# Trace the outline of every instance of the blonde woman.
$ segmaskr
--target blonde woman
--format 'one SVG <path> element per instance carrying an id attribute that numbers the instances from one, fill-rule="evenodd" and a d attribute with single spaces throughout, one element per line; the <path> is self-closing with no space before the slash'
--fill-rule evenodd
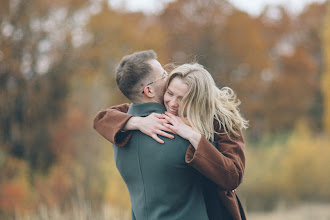
<path id="1" fill-rule="evenodd" d="M 107 133 L 106 138 L 119 147 L 123 146 L 130 138 L 130 132 L 124 130 L 139 130 L 163 144 L 163 141 L 156 135 L 161 135 L 168 138 L 174 138 L 169 132 L 177 134 L 191 143 L 186 152 L 185 161 L 205 176 L 203 183 L 204 195 L 209 219 L 245 219 L 244 211 L 236 194 L 233 190 L 237 188 L 242 181 L 245 167 L 244 142 L 241 130 L 247 128 L 247 122 L 241 115 L 238 109 L 240 103 L 233 91 L 227 87 L 219 89 L 208 71 L 201 65 L 196 63 L 180 65 L 173 70 L 167 80 L 164 97 L 164 104 L 167 110 L 166 114 L 158 114 L 154 113 L 144 118 L 131 116 L 126 113 L 129 107 L 128 103 L 112 107 L 102 112 L 102 121 L 95 117 L 94 126 L 97 131 L 103 134 L 105 129 Z"/>

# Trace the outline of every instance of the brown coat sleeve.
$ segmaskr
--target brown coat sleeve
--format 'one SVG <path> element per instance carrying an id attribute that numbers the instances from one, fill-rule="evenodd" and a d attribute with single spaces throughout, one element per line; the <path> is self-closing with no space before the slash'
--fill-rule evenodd
<path id="1" fill-rule="evenodd" d="M 226 134 L 215 134 L 215 141 L 217 144 L 217 148 L 212 145 L 203 135 L 198 145 L 197 151 L 192 145 L 188 147 L 185 160 L 188 163 L 208 178 L 217 184 L 220 190 L 228 191 L 235 189 L 239 186 L 242 181 L 243 176 L 245 167 L 245 160 L 244 149 L 245 147 L 243 138 L 241 132 L 239 137 L 234 137 L 232 134 L 230 139 Z M 217 129 L 217 132 L 222 133 L 225 131 Z"/>
<path id="2" fill-rule="evenodd" d="M 122 104 L 120 105 L 114 106 L 104 110 L 102 110 L 95 116 L 93 124 L 94 129 L 106 139 L 117 146 L 120 147 L 124 146 L 130 138 L 132 133 L 131 131 L 127 131 L 123 132 L 121 130 L 132 116 L 132 115 L 127 114 L 130 104 Z"/>

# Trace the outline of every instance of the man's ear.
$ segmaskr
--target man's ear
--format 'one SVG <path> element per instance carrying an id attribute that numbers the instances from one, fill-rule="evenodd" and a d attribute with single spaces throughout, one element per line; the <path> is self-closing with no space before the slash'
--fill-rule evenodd
<path id="1" fill-rule="evenodd" d="M 153 88 L 150 86 L 145 86 L 143 91 L 145 92 L 142 94 L 146 95 L 148 98 L 153 98 L 155 96 L 154 93 Z"/>

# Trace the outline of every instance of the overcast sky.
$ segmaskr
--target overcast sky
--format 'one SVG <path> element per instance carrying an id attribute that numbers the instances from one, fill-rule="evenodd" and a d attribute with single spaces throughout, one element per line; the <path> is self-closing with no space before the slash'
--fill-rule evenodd
<path id="1" fill-rule="evenodd" d="M 227 0 L 238 8 L 247 12 L 253 15 L 257 15 L 261 12 L 265 5 L 276 5 L 280 4 L 286 6 L 290 12 L 295 13 L 299 13 L 303 9 L 306 4 L 313 2 L 324 2 L 327 0 L 249 0 Z M 172 1 L 174 0 L 161 0 L 163 1 L 157 0 L 109 0 L 111 5 L 121 5 L 125 4 L 129 9 L 133 11 L 137 11 L 142 10 L 148 13 L 157 11 L 161 8 L 163 3 Z"/>

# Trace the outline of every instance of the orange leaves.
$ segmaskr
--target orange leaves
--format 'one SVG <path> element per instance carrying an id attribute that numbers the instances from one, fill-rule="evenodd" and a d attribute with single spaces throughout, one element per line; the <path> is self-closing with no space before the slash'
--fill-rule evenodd
<path id="1" fill-rule="evenodd" d="M 25 180 L 17 180 L 15 181 L 11 181 L 1 184 L 0 185 L 0 210 L 7 212 L 22 211 L 26 210 L 30 208 L 29 197 L 29 189 L 28 185 Z"/>
<path id="2" fill-rule="evenodd" d="M 70 194 L 73 188 L 73 181 L 72 177 L 69 173 L 69 169 L 59 165 L 53 167 L 50 172 L 48 176 L 42 176 L 36 177 L 35 183 L 35 187 L 37 203 L 49 206 L 59 205 L 69 199 Z"/>
<path id="3" fill-rule="evenodd" d="M 24 161 L 11 157 L 7 157 L 5 162 L 1 168 L 1 174 L 0 172 L 1 177 L 0 188 L 0 211 L 7 212 L 22 211 L 26 210 L 31 207 L 31 197 L 30 190 L 31 190 L 29 182 L 28 175 L 29 169 L 27 165 Z"/>
<path id="4" fill-rule="evenodd" d="M 31 174 L 31 171 L 26 162 L 12 157 L 8 156 L 4 164 L 1 168 L 0 197 L 0 211 L 4 213 L 12 213 L 16 212 L 20 213 L 32 210 L 42 204 L 49 206 L 57 205 L 68 199 L 73 188 L 73 180 L 70 173 L 70 168 L 59 165 L 52 167 L 48 175 L 42 176 L 35 173 Z M 31 175 L 33 175 L 33 179 Z"/>

